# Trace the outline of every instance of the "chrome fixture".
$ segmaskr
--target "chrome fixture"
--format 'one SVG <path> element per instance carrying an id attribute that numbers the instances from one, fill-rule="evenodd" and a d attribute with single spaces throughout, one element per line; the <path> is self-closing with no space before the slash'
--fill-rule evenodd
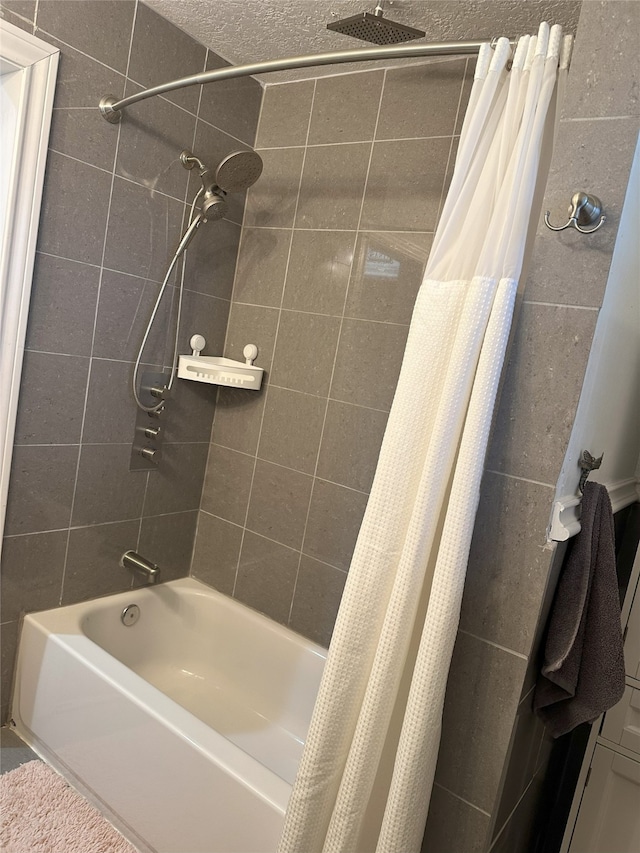
<path id="1" fill-rule="evenodd" d="M 373 14 L 366 12 L 328 24 L 327 29 L 361 40 L 381 45 L 396 44 L 427 36 L 425 32 L 384 18 L 383 0 L 379 0 Z"/>
<path id="2" fill-rule="evenodd" d="M 140 610 L 139 606 L 135 604 L 131 604 L 124 608 L 121 614 L 121 621 L 126 627 L 130 627 L 135 624 L 136 624 L 140 616 Z"/>
<path id="3" fill-rule="evenodd" d="M 160 289 L 135 362 L 132 380 L 132 388 L 135 401 L 140 410 L 150 414 L 159 413 L 164 409 L 166 398 L 171 390 L 177 370 L 179 333 L 184 285 L 185 265 L 183 260 L 178 296 L 173 356 L 169 378 L 161 374 L 160 381 L 146 389 L 158 402 L 150 401 L 144 402 L 138 389 L 138 376 L 143 353 L 170 277 L 180 258 L 184 256 L 189 245 L 199 227 L 204 223 L 222 218 L 227 211 L 226 194 L 230 192 L 242 192 L 252 185 L 260 176 L 263 166 L 262 158 L 255 151 L 248 149 L 231 153 L 224 158 L 215 170 L 210 169 L 201 159 L 188 150 L 183 150 L 180 155 L 180 161 L 187 170 L 197 167 L 202 184 L 191 203 L 188 225 L 179 242 Z M 147 451 L 141 454 L 154 464 L 160 457 Z M 195 207 L 200 201 L 200 208 Z"/>
<path id="4" fill-rule="evenodd" d="M 246 76 L 294 69 L 364 61 L 380 61 L 404 58 L 415 58 L 439 56 L 477 54 L 483 45 L 487 43 L 486 39 L 482 41 L 471 41 L 449 42 L 367 48 L 344 51 L 338 51 L 272 60 L 237 66 L 229 66 L 181 78 L 146 89 L 121 99 L 111 95 L 104 96 L 100 101 L 99 108 L 103 117 L 111 123 L 118 123 L 121 119 L 122 110 L 131 105 L 151 97 L 186 87 Z"/>
<path id="5" fill-rule="evenodd" d="M 160 568 L 155 564 L 140 555 L 132 550 L 128 550 L 122 556 L 120 562 L 123 568 L 127 568 L 135 574 L 139 575 L 150 584 L 154 584 L 158 582 L 160 575 Z"/>
<path id="6" fill-rule="evenodd" d="M 606 217 L 602 212 L 602 203 L 596 196 L 590 195 L 582 191 L 577 191 L 572 198 L 568 210 L 570 217 L 566 224 L 558 227 L 551 225 L 549 220 L 550 212 L 546 211 L 544 218 L 546 226 L 553 231 L 562 231 L 571 227 L 583 234 L 589 234 L 598 230 L 606 222 Z M 594 224 L 599 218 L 599 223 L 594 227 L 589 229 L 581 226 Z"/>

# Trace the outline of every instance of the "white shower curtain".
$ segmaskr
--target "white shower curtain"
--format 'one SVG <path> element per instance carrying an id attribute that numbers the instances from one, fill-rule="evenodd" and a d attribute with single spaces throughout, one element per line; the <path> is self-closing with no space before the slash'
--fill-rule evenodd
<path id="1" fill-rule="evenodd" d="M 506 68 L 512 53 L 507 38 L 481 50 L 458 151 L 454 174 L 413 314 L 405 354 L 372 489 L 352 561 L 305 749 L 287 812 L 279 853 L 413 853 L 420 849 L 437 758 L 446 682 L 454 643 L 490 425 L 510 327 L 536 188 L 543 142 L 553 124 L 560 62 L 561 29 L 542 24 L 537 35 L 520 38 L 510 71 Z"/>

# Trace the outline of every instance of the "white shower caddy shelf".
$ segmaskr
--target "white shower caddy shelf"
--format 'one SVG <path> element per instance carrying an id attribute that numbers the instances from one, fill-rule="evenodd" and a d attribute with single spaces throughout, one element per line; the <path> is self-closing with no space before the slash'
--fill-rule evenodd
<path id="1" fill-rule="evenodd" d="M 252 344 L 246 345 L 243 352 L 246 361 L 242 362 L 223 357 L 211 356 L 201 356 L 200 353 L 206 343 L 201 335 L 194 335 L 190 342 L 193 349 L 192 355 L 180 355 L 178 363 L 178 377 L 183 379 L 211 384 L 235 387 L 250 390 L 258 390 L 261 386 L 264 370 L 253 365 L 253 360 L 258 356 L 258 348 Z"/>

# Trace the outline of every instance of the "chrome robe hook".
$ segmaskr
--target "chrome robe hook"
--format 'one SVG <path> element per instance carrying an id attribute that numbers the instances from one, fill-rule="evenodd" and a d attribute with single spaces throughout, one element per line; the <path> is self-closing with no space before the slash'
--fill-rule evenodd
<path id="1" fill-rule="evenodd" d="M 599 199 L 595 196 L 589 195 L 583 191 L 578 191 L 573 196 L 568 210 L 570 215 L 569 221 L 565 225 L 558 227 L 552 226 L 549 220 L 550 212 L 546 211 L 544 218 L 545 223 L 550 230 L 555 231 L 562 231 L 570 227 L 574 228 L 581 233 L 587 234 L 595 232 L 603 225 L 606 220 L 606 216 L 602 213 L 602 205 Z M 580 226 L 590 225 L 597 221 L 598 217 L 601 219 L 595 227 L 588 229 Z"/>

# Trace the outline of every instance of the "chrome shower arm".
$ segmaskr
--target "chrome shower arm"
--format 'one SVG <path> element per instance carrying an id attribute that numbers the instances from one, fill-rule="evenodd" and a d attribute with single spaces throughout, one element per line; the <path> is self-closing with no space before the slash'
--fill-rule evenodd
<path id="1" fill-rule="evenodd" d="M 171 91 L 191 86 L 246 76 L 294 69 L 364 61 L 372 61 L 435 56 L 477 54 L 481 47 L 488 40 L 417 44 L 367 48 L 343 51 L 338 51 L 272 60 L 237 66 L 230 66 L 181 78 L 146 89 L 121 99 L 116 99 L 112 94 L 102 98 L 99 105 L 103 118 L 112 123 L 119 123 L 123 109 L 142 100 Z"/>

